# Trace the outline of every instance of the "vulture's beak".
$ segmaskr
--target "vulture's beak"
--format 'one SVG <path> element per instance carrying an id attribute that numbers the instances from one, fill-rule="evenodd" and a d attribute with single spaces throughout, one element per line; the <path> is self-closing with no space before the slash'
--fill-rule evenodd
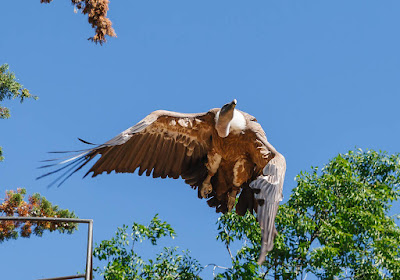
<path id="1" fill-rule="evenodd" d="M 232 110 L 236 107 L 237 101 L 235 98 L 233 101 L 227 104 L 226 103 L 227 109 L 227 111 L 231 111 Z"/>
<path id="2" fill-rule="evenodd" d="M 224 116 L 229 113 L 229 116 L 232 117 L 232 115 L 237 103 L 237 100 L 235 99 L 231 102 L 226 104 L 221 108 L 220 112 L 220 116 Z"/>

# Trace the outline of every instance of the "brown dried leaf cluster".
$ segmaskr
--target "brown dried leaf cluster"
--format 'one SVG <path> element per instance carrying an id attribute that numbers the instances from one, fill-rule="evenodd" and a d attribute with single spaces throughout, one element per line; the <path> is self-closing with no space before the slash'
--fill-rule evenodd
<path id="1" fill-rule="evenodd" d="M 7 191 L 6 196 L 2 204 L 0 204 L 0 216 L 8 216 L 12 217 L 16 216 L 23 217 L 75 217 L 75 215 L 67 210 L 61 210 L 56 206 L 54 206 L 43 197 L 37 194 L 28 197 L 28 202 L 24 201 L 24 197 L 26 192 L 25 189 L 17 189 L 17 191 Z M 32 222 L 13 221 L 0 221 L 0 242 L 9 239 L 16 239 L 18 236 L 18 230 L 20 227 L 20 235 L 23 237 L 30 237 L 31 233 L 41 236 L 44 230 L 55 231 L 53 230 L 58 230 L 62 232 L 66 231 L 69 233 L 76 229 L 76 225 L 71 223 Z"/>
<path id="2" fill-rule="evenodd" d="M 112 27 L 112 23 L 107 17 L 107 15 L 109 0 L 70 0 L 76 9 L 81 11 L 83 14 L 88 15 L 88 20 L 92 27 L 95 28 L 95 35 L 88 39 L 101 44 L 107 41 L 105 36 L 116 37 L 116 33 Z M 49 3 L 54 0 L 39 0 L 43 3 Z"/>

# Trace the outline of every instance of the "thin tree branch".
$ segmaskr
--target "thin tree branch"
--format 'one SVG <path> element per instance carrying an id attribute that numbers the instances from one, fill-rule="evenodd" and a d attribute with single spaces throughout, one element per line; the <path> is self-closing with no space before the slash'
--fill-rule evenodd
<path id="1" fill-rule="evenodd" d="M 213 266 L 213 277 L 215 277 L 215 269 L 218 268 L 225 269 L 225 270 L 229 269 L 229 268 L 221 266 L 219 266 L 213 263 L 211 263 L 206 265 L 197 273 L 196 277 L 197 276 L 203 271 L 203 270 L 209 266 Z"/>
<path id="2" fill-rule="evenodd" d="M 234 258 L 229 247 L 228 242 L 225 242 L 226 247 L 230 256 L 232 261 L 234 260 Z M 224 230 L 228 237 L 229 237 L 229 233 L 224 226 Z"/>

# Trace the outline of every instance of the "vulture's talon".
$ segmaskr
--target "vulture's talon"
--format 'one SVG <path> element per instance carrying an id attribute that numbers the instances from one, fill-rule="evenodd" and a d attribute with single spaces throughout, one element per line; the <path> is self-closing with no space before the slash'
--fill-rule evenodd
<path id="1" fill-rule="evenodd" d="M 202 198 L 208 198 L 208 196 L 212 191 L 212 187 L 211 183 L 203 183 L 200 190 L 200 194 Z"/>

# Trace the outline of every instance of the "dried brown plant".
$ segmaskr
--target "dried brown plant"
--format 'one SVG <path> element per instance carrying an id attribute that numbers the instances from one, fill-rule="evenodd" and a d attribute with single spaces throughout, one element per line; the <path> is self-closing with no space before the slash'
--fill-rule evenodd
<path id="1" fill-rule="evenodd" d="M 0 216 L 13 217 L 41 217 L 76 218 L 75 214 L 66 209 L 59 209 L 58 206 L 52 204 L 39 194 L 36 194 L 29 196 L 28 201 L 24 201 L 26 190 L 24 189 L 17 189 L 17 191 L 6 191 L 6 197 L 0 205 Z M 0 221 L 0 243 L 9 239 L 15 239 L 19 236 L 18 229 L 20 230 L 20 236 L 25 237 L 29 237 L 33 234 L 41 237 L 44 231 L 49 231 L 51 232 L 57 230 L 62 233 L 73 233 L 77 228 L 77 224 L 60 222 L 44 222 L 17 221 L 7 220 L 5 221 Z"/>
<path id="2" fill-rule="evenodd" d="M 95 35 L 88 39 L 94 42 L 102 44 L 106 42 L 106 35 L 113 37 L 117 37 L 115 32 L 112 27 L 112 23 L 107 17 L 107 12 L 109 8 L 109 0 L 71 0 L 76 10 L 80 10 L 83 14 L 88 15 L 88 20 L 91 25 L 95 30 Z M 49 3 L 54 0 L 40 0 L 41 3 Z"/>

